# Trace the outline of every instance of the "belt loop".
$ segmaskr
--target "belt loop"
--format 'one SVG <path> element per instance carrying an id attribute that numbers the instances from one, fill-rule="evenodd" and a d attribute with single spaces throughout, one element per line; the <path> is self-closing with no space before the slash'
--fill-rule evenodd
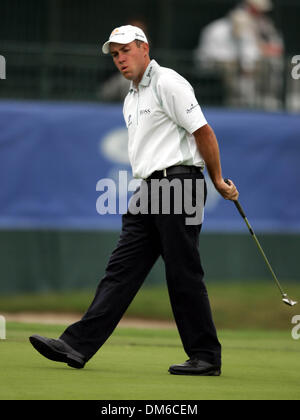
<path id="1" fill-rule="evenodd" d="M 164 169 L 163 170 L 163 176 L 166 177 L 167 176 L 167 172 L 166 168 Z"/>

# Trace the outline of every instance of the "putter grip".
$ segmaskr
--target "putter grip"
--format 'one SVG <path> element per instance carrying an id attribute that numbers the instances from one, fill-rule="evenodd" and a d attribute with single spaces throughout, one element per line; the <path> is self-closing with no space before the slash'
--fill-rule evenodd
<path id="1" fill-rule="evenodd" d="M 238 200 L 235 200 L 233 201 L 235 205 L 241 216 L 245 219 L 246 217 L 246 215 L 243 209 Z M 229 181 L 228 179 L 224 179 L 224 182 L 228 184 L 229 186 Z"/>
<path id="2" fill-rule="evenodd" d="M 234 203 L 239 212 L 244 219 L 246 218 L 245 212 L 244 211 L 239 202 L 237 200 L 235 201 L 234 202 Z"/>

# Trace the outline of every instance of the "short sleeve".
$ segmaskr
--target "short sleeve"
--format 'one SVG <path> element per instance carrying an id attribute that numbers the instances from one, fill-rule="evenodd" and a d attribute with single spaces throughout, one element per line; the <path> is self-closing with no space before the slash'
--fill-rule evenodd
<path id="1" fill-rule="evenodd" d="M 157 87 L 161 101 L 162 107 L 169 117 L 178 125 L 186 130 L 190 135 L 198 129 L 207 124 L 206 119 L 196 98 L 192 87 L 186 79 L 175 73 L 175 75 L 165 75 L 160 78 Z"/>

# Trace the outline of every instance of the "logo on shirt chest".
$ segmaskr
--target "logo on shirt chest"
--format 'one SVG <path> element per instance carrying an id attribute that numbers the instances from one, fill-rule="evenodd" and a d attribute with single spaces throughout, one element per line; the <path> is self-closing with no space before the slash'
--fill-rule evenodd
<path id="1" fill-rule="evenodd" d="M 139 111 L 140 116 L 146 115 L 150 115 L 151 114 L 151 110 L 149 109 L 143 109 Z"/>

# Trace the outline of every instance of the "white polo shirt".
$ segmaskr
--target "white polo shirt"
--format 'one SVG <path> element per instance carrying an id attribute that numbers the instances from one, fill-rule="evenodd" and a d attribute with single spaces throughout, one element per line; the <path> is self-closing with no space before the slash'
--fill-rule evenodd
<path id="1" fill-rule="evenodd" d="M 197 148 L 195 139 L 192 133 L 201 127 L 208 124 L 195 97 L 193 89 L 189 82 L 173 70 L 159 66 L 153 59 L 149 64 L 137 89 L 131 84 L 130 90 L 124 101 L 123 115 L 128 129 L 129 140 L 128 145 L 129 158 L 134 177 L 145 179 L 155 171 L 164 169 L 174 165 L 194 165 L 204 168 L 205 163 Z"/>

